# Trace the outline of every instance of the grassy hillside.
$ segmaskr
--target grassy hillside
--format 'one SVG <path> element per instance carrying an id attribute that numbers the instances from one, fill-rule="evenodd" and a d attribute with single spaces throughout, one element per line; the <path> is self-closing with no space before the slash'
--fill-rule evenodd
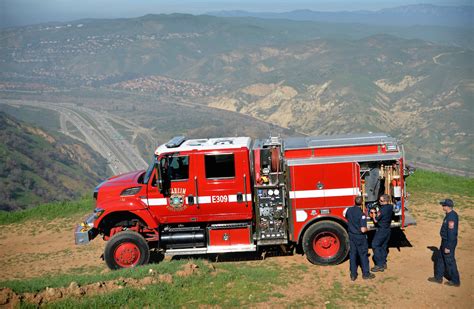
<path id="1" fill-rule="evenodd" d="M 102 179 L 106 176 L 106 165 L 105 160 L 85 145 L 59 134 L 53 134 L 19 121 L 3 113 L 0 113 L 0 137 L 2 141 L 0 148 L 0 199 L 0 210 L 11 210 L 29 208 L 45 202 L 77 198 L 87 193 Z"/>
<path id="2" fill-rule="evenodd" d="M 423 170 L 417 170 L 414 175 L 409 177 L 407 181 L 408 191 L 417 193 L 422 192 L 440 193 L 445 194 L 447 199 L 451 195 L 462 196 L 472 198 L 474 197 L 474 179 L 450 175 Z"/>

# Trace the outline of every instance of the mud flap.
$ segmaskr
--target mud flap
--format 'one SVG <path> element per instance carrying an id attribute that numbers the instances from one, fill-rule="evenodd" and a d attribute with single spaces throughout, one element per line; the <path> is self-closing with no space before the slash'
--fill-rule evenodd
<path id="1" fill-rule="evenodd" d="M 406 210 L 405 209 L 405 214 L 404 227 L 410 226 L 412 225 L 416 225 L 416 219 Z"/>

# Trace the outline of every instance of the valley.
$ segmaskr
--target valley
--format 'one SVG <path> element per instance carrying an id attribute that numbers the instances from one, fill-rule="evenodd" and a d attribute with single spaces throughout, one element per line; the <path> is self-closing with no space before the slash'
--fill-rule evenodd
<path id="1" fill-rule="evenodd" d="M 43 24 L 0 31 L 2 61 L 0 75 L 0 100 L 39 101 L 61 107 L 62 130 L 89 143 L 105 157 L 114 173 L 144 166 L 143 157 L 147 162 L 152 148 L 173 136 L 183 134 L 192 137 L 235 135 L 268 135 L 270 128 L 279 128 L 287 134 L 322 135 L 385 131 L 405 143 L 408 160 L 416 164 L 427 164 L 471 175 L 473 171 L 474 134 L 472 127 L 474 90 L 473 51 L 465 45 L 444 45 L 421 35 L 416 38 L 405 38 L 403 27 L 391 32 L 384 28 L 376 28 L 382 33 L 375 33 L 371 27 L 304 21 L 228 18 L 200 15 L 173 14 L 169 15 L 152 15 L 120 20 L 86 20 L 53 25 Z M 233 127 L 232 117 L 245 120 L 250 125 Z M 124 149 L 127 155 L 118 159 L 117 149 Z M 77 104 L 72 115 L 69 106 L 63 102 Z M 81 131 L 79 123 L 95 132 Z M 254 123 L 265 124 L 263 132 Z M 222 116 L 232 118 L 222 122 Z M 98 124 L 105 126 L 97 131 Z"/>

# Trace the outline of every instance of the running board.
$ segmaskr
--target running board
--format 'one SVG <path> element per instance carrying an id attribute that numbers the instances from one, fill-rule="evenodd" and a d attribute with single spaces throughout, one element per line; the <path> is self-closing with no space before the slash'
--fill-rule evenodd
<path id="1" fill-rule="evenodd" d="M 256 245 L 239 245 L 235 246 L 210 246 L 206 248 L 198 248 L 176 249 L 169 249 L 165 251 L 165 255 L 169 256 L 170 255 L 191 255 L 206 254 L 219 253 L 242 252 L 249 252 L 256 251 L 257 248 Z"/>

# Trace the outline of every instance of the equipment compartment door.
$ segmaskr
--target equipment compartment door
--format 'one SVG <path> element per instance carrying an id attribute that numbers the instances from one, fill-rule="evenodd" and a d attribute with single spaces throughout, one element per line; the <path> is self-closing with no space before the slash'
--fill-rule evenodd
<path id="1" fill-rule="evenodd" d="M 344 163 L 336 163 L 312 164 L 294 165 L 290 167 L 291 175 L 291 185 L 290 198 L 294 207 L 300 209 L 311 209 L 352 205 L 354 201 L 354 196 L 359 194 L 360 188 L 359 164 L 355 162 L 346 162 Z"/>
<path id="2" fill-rule="evenodd" d="M 354 162 L 349 162 L 345 163 L 324 164 L 324 178 L 325 206 L 329 208 L 332 207 L 350 206 L 354 205 L 354 197 L 360 194 L 360 167 L 358 163 Z"/>
<path id="3" fill-rule="evenodd" d="M 304 165 L 292 166 L 290 167 L 291 179 L 291 189 L 289 196 L 292 204 L 294 208 L 304 209 L 305 208 L 319 208 L 324 206 L 324 192 L 323 188 L 318 188 L 317 186 L 318 182 L 322 182 L 324 176 L 323 171 L 324 165 L 314 165 Z"/>

